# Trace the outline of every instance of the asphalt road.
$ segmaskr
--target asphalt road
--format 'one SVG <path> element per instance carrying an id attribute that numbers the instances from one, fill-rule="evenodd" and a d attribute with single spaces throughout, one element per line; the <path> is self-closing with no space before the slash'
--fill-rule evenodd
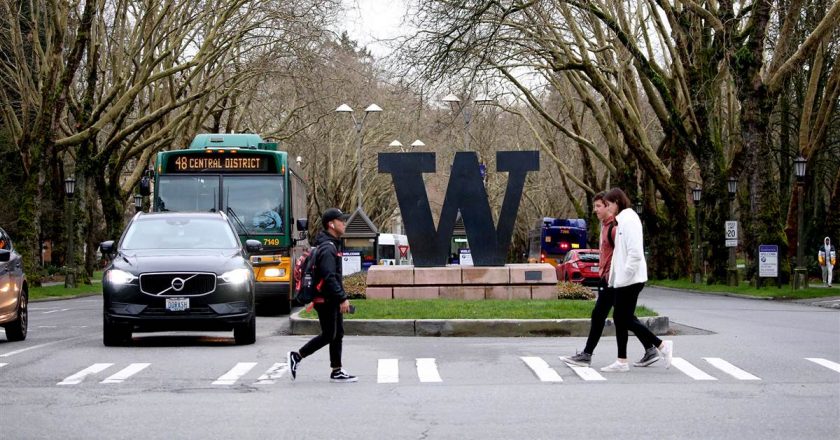
<path id="1" fill-rule="evenodd" d="M 303 344 L 308 337 L 286 335 L 286 317 L 259 317 L 256 345 L 234 346 L 231 333 L 160 333 L 135 335 L 134 347 L 107 348 L 101 344 L 101 299 L 93 297 L 31 304 L 30 335 L 25 342 L 8 343 L 0 336 L 0 438 L 281 438 L 643 438 L 840 439 L 840 311 L 798 304 L 683 293 L 646 288 L 640 302 L 670 317 L 682 331 L 673 337 L 677 364 L 667 371 L 660 362 L 648 368 L 632 368 L 629 373 L 601 373 L 596 370 L 572 370 L 557 358 L 583 347 L 584 338 L 467 338 L 345 337 L 345 367 L 361 379 L 355 384 L 330 384 L 326 349 L 301 363 L 297 382 L 290 382 L 285 367 L 285 352 Z M 593 368 L 613 362 L 615 338 L 605 337 L 596 351 Z M 641 346 L 631 338 L 629 357 L 640 358 Z"/>

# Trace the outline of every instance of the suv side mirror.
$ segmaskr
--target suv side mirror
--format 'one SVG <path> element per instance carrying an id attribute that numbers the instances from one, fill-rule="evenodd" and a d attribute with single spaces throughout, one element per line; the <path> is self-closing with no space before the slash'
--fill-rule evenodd
<path id="1" fill-rule="evenodd" d="M 11 256 L 11 252 L 8 250 L 4 249 L 0 249 L 0 262 L 6 262 L 10 261 Z"/>
<path id="2" fill-rule="evenodd" d="M 103 255 L 107 257 L 107 258 L 111 258 L 109 257 L 114 254 L 115 250 L 114 241 L 112 240 L 108 240 L 110 241 L 105 241 L 100 244 L 100 249 Z"/>
<path id="3" fill-rule="evenodd" d="M 262 250 L 262 245 L 258 240 L 248 239 L 250 240 L 246 240 L 245 245 L 246 251 L 249 253 L 253 253 L 258 252 Z"/>

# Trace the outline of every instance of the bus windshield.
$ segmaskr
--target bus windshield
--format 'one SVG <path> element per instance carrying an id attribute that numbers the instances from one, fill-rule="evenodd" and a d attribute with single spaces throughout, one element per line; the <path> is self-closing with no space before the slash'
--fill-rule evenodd
<path id="1" fill-rule="evenodd" d="M 223 203 L 226 208 L 233 211 L 241 222 L 235 222 L 238 234 L 283 234 L 285 226 L 282 221 L 284 209 L 284 188 L 282 176 L 250 176 L 225 176 L 223 181 L 224 189 L 224 198 Z M 246 227 L 248 231 L 241 231 L 242 227 Z"/>
<path id="2" fill-rule="evenodd" d="M 196 212 L 218 212 L 219 176 L 205 176 L 187 175 L 175 176 L 167 175 L 159 177 L 158 192 L 158 197 L 156 201 L 156 210 L 161 211 Z"/>

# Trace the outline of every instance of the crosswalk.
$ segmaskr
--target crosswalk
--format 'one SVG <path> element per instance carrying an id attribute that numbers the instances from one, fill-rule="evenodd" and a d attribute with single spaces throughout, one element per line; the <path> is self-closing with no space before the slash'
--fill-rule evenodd
<path id="1" fill-rule="evenodd" d="M 377 359 L 376 383 L 381 384 L 397 384 L 401 382 L 438 383 L 444 382 L 437 359 L 428 357 L 412 359 L 386 358 Z M 612 378 L 624 376 L 620 373 L 603 375 L 596 368 L 575 366 L 551 359 L 555 366 L 551 365 L 546 359 L 536 356 L 520 356 L 521 365 L 525 366 L 540 383 L 561 383 L 565 381 L 578 380 L 586 382 L 606 381 Z M 722 379 L 744 381 L 763 381 L 759 377 L 719 357 L 702 357 L 702 361 L 693 363 L 682 357 L 674 357 L 671 364 L 674 370 L 695 381 L 718 381 Z M 104 385 L 122 384 L 153 367 L 151 362 L 137 362 L 123 366 L 112 363 L 94 363 L 68 376 L 55 384 L 61 387 L 77 386 L 87 383 L 97 382 Z M 212 387 L 228 387 L 240 384 L 249 384 L 257 386 L 273 385 L 288 374 L 288 365 L 284 362 L 273 363 L 263 372 L 257 368 L 260 364 L 256 362 L 238 362 L 211 382 Z M 826 369 L 840 373 L 840 364 L 825 358 L 804 358 L 810 366 L 816 365 Z M 413 364 L 417 374 L 409 374 L 407 380 L 401 377 L 400 363 L 404 366 Z M 13 363 L 0 363 L 0 380 L 14 368 Z M 102 376 L 108 376 L 100 380 Z"/>

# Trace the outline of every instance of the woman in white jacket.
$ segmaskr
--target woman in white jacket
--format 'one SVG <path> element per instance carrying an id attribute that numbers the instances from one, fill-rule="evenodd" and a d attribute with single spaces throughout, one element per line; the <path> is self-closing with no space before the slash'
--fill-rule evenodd
<path id="1" fill-rule="evenodd" d="M 618 349 L 618 359 L 612 364 L 600 369 L 606 372 L 625 372 L 630 370 L 627 355 L 628 330 L 632 331 L 646 346 L 656 346 L 665 360 L 665 367 L 670 368 L 673 351 L 673 341 L 663 341 L 653 334 L 634 314 L 639 295 L 647 279 L 647 268 L 644 254 L 642 225 L 638 216 L 632 208 L 630 200 L 621 189 L 613 188 L 603 196 L 608 208 L 615 216 L 617 227 L 614 252 L 607 284 L 615 290 L 615 302 L 613 315 Z"/>

